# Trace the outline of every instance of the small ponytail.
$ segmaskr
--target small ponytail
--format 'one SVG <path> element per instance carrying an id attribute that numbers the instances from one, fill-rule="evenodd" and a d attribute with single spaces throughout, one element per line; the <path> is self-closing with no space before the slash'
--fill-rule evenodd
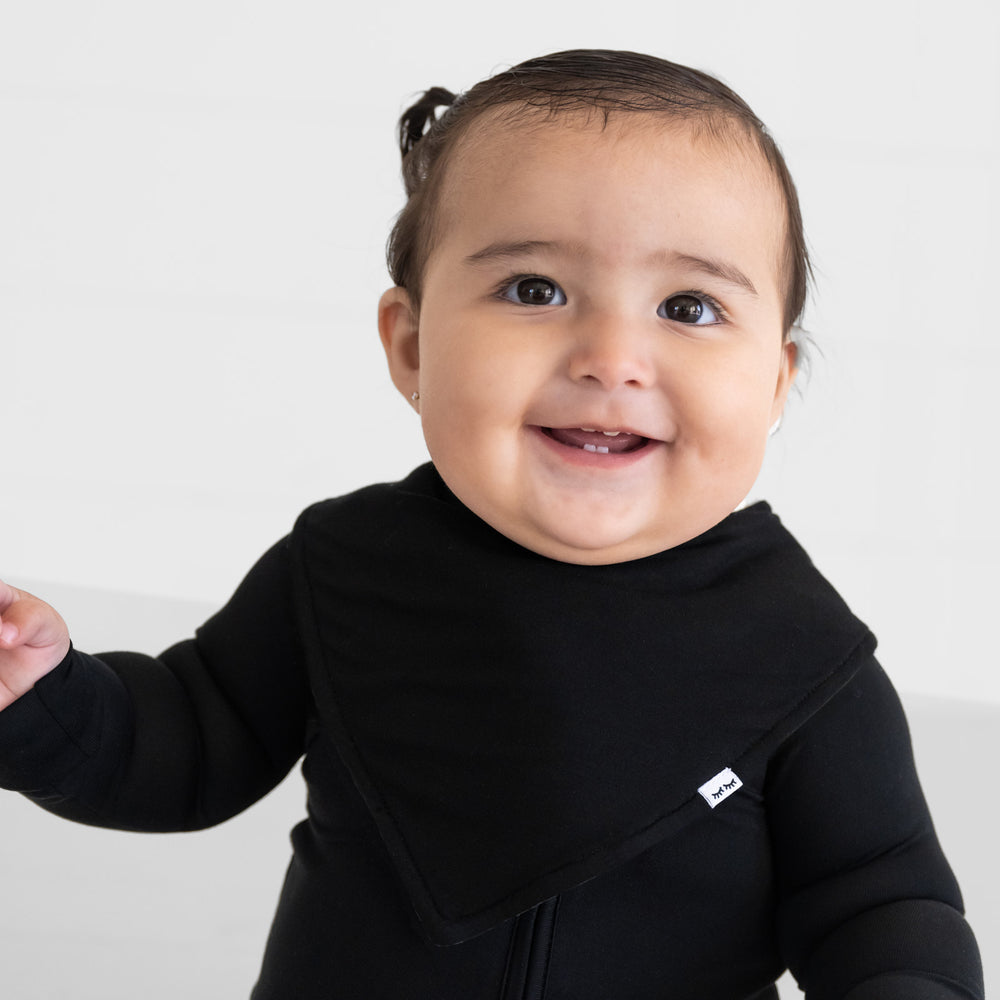
<path id="1" fill-rule="evenodd" d="M 432 87 L 424 93 L 420 99 L 404 112 L 399 121 L 399 144 L 401 155 L 405 159 L 415 146 L 427 133 L 439 117 L 436 113 L 437 108 L 452 106 L 457 96 L 443 87 Z"/>

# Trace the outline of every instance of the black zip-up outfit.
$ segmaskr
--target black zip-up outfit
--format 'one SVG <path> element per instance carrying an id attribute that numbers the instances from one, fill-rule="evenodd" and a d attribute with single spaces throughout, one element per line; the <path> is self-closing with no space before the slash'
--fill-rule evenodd
<path id="1" fill-rule="evenodd" d="M 750 506 L 684 546 L 626 564 L 587 568 L 547 560 L 505 539 L 455 501 L 430 465 L 397 484 L 377 486 L 307 509 L 292 534 L 264 556 L 222 611 L 159 658 L 117 652 L 94 657 L 76 652 L 0 715 L 0 783 L 73 820 L 127 829 L 180 831 L 218 823 L 261 797 L 304 753 L 310 815 L 292 831 L 294 852 L 253 1000 L 765 1000 L 788 965 L 811 1000 L 923 1000 L 983 998 L 981 966 L 952 873 L 940 851 L 915 773 L 898 697 L 872 656 L 874 641 L 764 504 Z"/>

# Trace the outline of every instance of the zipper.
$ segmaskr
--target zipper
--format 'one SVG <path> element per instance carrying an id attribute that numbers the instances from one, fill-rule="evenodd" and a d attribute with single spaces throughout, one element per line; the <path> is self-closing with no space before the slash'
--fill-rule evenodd
<path id="1" fill-rule="evenodd" d="M 556 896 L 519 915 L 514 921 L 500 1000 L 544 1000 L 547 976 L 555 928 L 559 897 Z"/>

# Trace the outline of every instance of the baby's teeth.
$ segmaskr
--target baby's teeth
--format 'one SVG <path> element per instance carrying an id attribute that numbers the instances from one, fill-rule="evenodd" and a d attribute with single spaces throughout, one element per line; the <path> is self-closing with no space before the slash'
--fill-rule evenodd
<path id="1" fill-rule="evenodd" d="M 606 436 L 613 437 L 617 436 L 622 432 L 616 431 L 603 431 L 602 433 Z"/>
<path id="2" fill-rule="evenodd" d="M 593 453 L 609 454 L 609 448 L 606 446 L 598 446 L 590 444 L 583 445 L 583 450 Z"/>

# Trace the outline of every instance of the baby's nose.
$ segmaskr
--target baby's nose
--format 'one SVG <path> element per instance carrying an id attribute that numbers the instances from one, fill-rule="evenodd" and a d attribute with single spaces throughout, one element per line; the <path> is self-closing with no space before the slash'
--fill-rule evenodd
<path id="1" fill-rule="evenodd" d="M 652 385 L 655 379 L 655 372 L 648 335 L 634 319 L 608 312 L 592 316 L 581 322 L 575 331 L 575 340 L 569 366 L 570 377 L 577 382 L 596 382 L 608 390 L 623 386 L 644 387 Z"/>

